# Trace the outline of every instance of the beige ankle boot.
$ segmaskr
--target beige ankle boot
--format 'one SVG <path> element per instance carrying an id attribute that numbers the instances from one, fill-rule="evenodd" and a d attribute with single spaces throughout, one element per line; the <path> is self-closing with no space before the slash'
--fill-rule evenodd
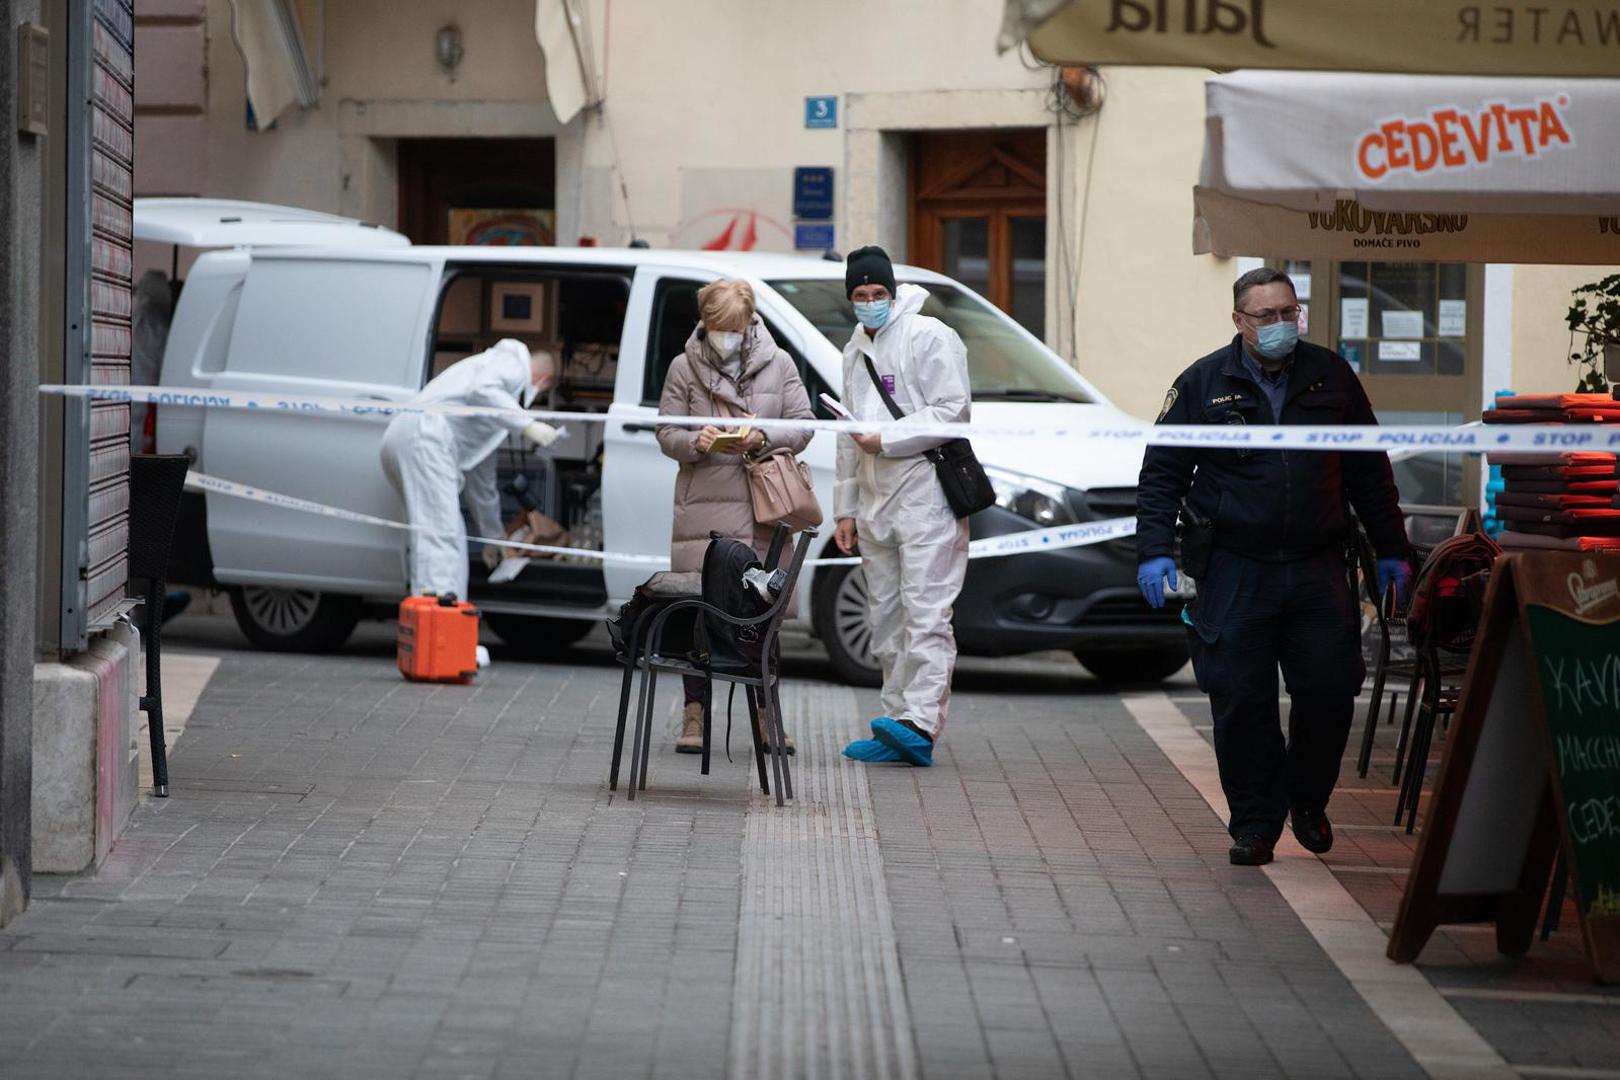
<path id="1" fill-rule="evenodd" d="M 704 713 L 702 703 L 692 702 L 685 706 L 682 717 L 682 730 L 675 743 L 676 752 L 684 754 L 698 754 L 702 753 Z"/>
<path id="2" fill-rule="evenodd" d="M 760 738 L 766 753 L 771 753 L 771 727 L 768 715 L 762 712 L 759 718 Z M 791 755 L 796 755 L 796 746 L 792 737 L 784 732 L 784 754 Z"/>

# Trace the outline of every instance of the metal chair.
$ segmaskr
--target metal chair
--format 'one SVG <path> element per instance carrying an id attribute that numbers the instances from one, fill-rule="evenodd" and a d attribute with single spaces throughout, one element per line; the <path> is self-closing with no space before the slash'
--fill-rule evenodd
<path id="1" fill-rule="evenodd" d="M 1461 689 L 1461 678 L 1466 672 L 1466 658 L 1449 662 L 1442 660 L 1441 649 L 1432 644 L 1420 654 L 1418 675 L 1414 680 L 1414 697 L 1418 683 L 1423 687 L 1416 713 L 1416 726 L 1412 733 L 1406 759 L 1404 775 L 1400 775 L 1401 755 L 1398 747 L 1396 765 L 1401 786 L 1397 800 L 1394 824 L 1400 825 L 1403 812 L 1406 816 L 1405 833 L 1413 833 L 1434 732 L 1437 723 L 1444 730 L 1456 709 Z"/>
<path id="2" fill-rule="evenodd" d="M 624 666 L 609 777 L 609 790 L 617 790 L 633 678 L 639 667 L 640 647 L 647 638 L 652 618 L 663 606 L 680 600 L 701 599 L 700 575 L 696 573 L 674 573 L 663 570 L 637 588 L 637 595 L 647 606 L 637 617 L 622 627 L 622 640 L 618 640 L 615 659 Z M 708 761 L 705 755 L 702 772 L 708 774 Z"/>
<path id="3" fill-rule="evenodd" d="M 777 806 L 793 795 L 779 692 L 779 633 L 816 531 L 808 528 L 799 534 L 781 591 L 767 611 L 750 618 L 738 618 L 698 598 L 677 599 L 644 614 L 631 634 L 632 642 L 627 651 L 627 664 L 640 672 L 635 725 L 632 740 L 628 797 L 633 800 L 638 789 L 645 791 L 658 677 L 661 672 L 702 676 L 711 686 L 714 679 L 745 687 L 756 765 L 762 792 L 770 794 L 773 777 Z M 665 655 L 662 640 L 673 616 L 687 611 L 737 627 L 758 627 L 762 632 L 760 668 L 733 669 L 714 666 L 711 658 L 685 658 Z M 628 701 L 629 669 L 622 690 L 609 787 L 616 787 Z M 712 690 L 706 694 L 702 773 L 708 773 L 712 722 Z M 786 542 L 788 530 L 779 525 L 765 565 L 777 565 Z M 772 767 L 768 777 L 759 720 L 762 712 L 767 723 Z"/>
<path id="4" fill-rule="evenodd" d="M 1361 532 L 1358 536 L 1358 561 L 1360 565 L 1362 590 L 1376 612 L 1379 631 L 1379 653 L 1374 667 L 1373 684 L 1357 764 L 1358 777 L 1364 778 L 1368 775 L 1379 718 L 1383 713 L 1382 700 L 1387 681 L 1392 678 L 1407 678 L 1409 697 L 1418 667 L 1416 658 L 1393 660 L 1394 638 L 1398 635 L 1404 639 L 1406 635 L 1406 622 L 1404 612 L 1397 612 L 1387 597 L 1379 596 L 1377 584 L 1376 557 L 1365 534 Z M 1401 690 L 1393 687 L 1389 692 L 1388 722 L 1393 722 Z"/>
<path id="5" fill-rule="evenodd" d="M 168 772 L 163 718 L 161 667 L 161 633 L 169 557 L 190 458 L 186 455 L 160 455 L 136 454 L 130 458 L 130 578 L 145 580 L 145 589 L 139 627 L 143 638 L 146 656 L 146 692 L 140 699 L 139 708 L 147 713 L 155 794 L 160 798 L 168 796 Z"/>

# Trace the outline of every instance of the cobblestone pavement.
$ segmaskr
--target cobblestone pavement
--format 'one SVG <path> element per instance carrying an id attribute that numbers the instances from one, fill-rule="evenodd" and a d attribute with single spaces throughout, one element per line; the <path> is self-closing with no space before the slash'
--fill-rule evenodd
<path id="1" fill-rule="evenodd" d="M 619 671 L 594 639 L 553 665 L 503 658 L 471 688 L 412 686 L 397 678 L 384 628 L 367 628 L 336 657 L 281 656 L 244 651 L 228 621 L 202 616 L 177 623 L 166 646 L 221 657 L 172 755 L 173 797 L 145 801 L 108 862 L 92 876 L 37 879 L 34 906 L 0 936 L 0 1057 L 8 1077 L 623 1077 L 910 1076 L 1403 1077 L 1424 1075 L 1264 874 L 1225 865 L 1225 834 L 1211 807 L 1115 697 L 1067 661 L 966 662 L 934 770 L 850 766 L 834 750 L 863 727 L 873 696 L 832 685 L 817 660 L 793 655 L 785 710 L 799 744 L 796 803 L 781 811 L 754 792 L 743 727 L 707 777 L 671 750 L 674 688 L 667 688 L 646 798 L 631 803 L 605 786 Z M 1619 1077 L 1616 998 L 1586 980 L 1577 942 L 1566 928 L 1517 964 L 1494 957 L 1488 933 L 1444 931 L 1424 956 L 1422 971 L 1524 1076 Z M 1350 785 L 1335 807 L 1344 838 L 1329 858 L 1337 879 L 1385 925 L 1397 900 L 1411 840 L 1385 824 L 1394 800 L 1378 776 Z M 1185 675 L 1166 688 L 1193 729 L 1208 726 L 1208 711 Z"/>

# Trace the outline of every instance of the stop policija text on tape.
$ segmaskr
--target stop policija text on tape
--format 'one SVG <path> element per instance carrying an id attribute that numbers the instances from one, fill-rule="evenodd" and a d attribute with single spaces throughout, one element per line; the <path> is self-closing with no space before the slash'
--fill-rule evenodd
<path id="1" fill-rule="evenodd" d="M 748 418 L 749 425 L 767 430 L 807 430 L 840 433 L 874 432 L 943 437 L 1056 438 L 1194 448 L 1399 452 L 1401 456 L 1424 453 L 1478 453 L 1498 451 L 1620 450 L 1620 424 L 1426 425 L 1379 426 L 1299 425 L 1269 426 L 1237 424 L 1197 425 L 1103 424 L 1099 425 L 972 423 L 933 424 L 896 421 Z M 692 427 L 737 425 L 737 417 L 665 416 L 652 413 L 614 414 L 436 404 L 418 405 L 302 395 L 259 395 L 228 391 L 189 392 L 146 386 L 41 385 L 41 395 L 185 408 L 229 409 L 270 414 L 386 420 L 400 414 L 427 413 L 468 416 L 506 416 L 514 413 L 552 423 L 632 423 Z"/>

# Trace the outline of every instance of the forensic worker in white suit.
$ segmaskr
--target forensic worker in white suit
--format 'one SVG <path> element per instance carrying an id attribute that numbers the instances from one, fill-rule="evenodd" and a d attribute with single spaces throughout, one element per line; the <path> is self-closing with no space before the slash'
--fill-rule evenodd
<path id="1" fill-rule="evenodd" d="M 945 722 L 956 655 L 951 611 L 966 574 L 969 537 L 967 520 L 955 517 L 927 452 L 949 440 L 937 435 L 865 433 L 839 436 L 835 490 L 836 545 L 846 554 L 859 550 L 867 587 L 872 649 L 882 668 L 882 705 L 887 715 L 872 720 L 873 738 L 854 741 L 843 752 L 852 759 L 928 766 Z M 943 321 L 919 313 L 929 294 L 915 283 L 896 286 L 891 260 L 880 247 L 864 247 L 847 257 L 846 289 L 859 322 L 843 354 L 843 404 L 858 421 L 888 422 L 894 418 L 885 400 L 885 390 L 908 424 L 964 424 L 970 419 L 971 397 L 965 344 Z"/>
<path id="2" fill-rule="evenodd" d="M 388 424 L 380 451 L 384 474 L 404 499 L 408 521 L 413 527 L 409 543 L 410 591 L 466 598 L 468 586 L 467 536 L 457 496 L 464 490 L 475 528 L 485 537 L 504 537 L 496 475 L 496 450 L 515 431 L 544 449 L 561 436 L 559 429 L 527 416 L 523 410 L 556 382 L 555 363 L 550 353 L 504 338 L 485 352 L 458 361 L 432 380 L 409 403 L 417 406 L 452 405 L 481 406 L 507 410 L 499 414 L 457 415 L 431 411 L 399 414 Z M 487 565 L 498 564 L 501 549 L 490 543 L 482 554 Z"/>

